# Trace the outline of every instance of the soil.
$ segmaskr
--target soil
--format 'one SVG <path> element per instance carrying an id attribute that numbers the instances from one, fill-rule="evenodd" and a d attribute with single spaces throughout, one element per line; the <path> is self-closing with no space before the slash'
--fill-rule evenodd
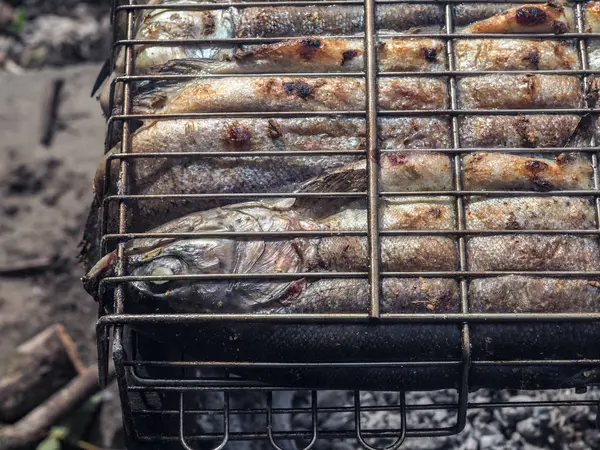
<path id="1" fill-rule="evenodd" d="M 0 275 L 0 361 L 9 356 L 16 346 L 53 323 L 62 323 L 71 334 L 86 365 L 96 361 L 95 332 L 97 306 L 91 297 L 85 292 L 79 279 L 84 273 L 77 260 L 78 246 L 92 196 L 91 181 L 104 147 L 104 122 L 96 100 L 90 97 L 90 89 L 100 69 L 98 63 L 59 69 L 48 69 L 19 75 L 0 73 L 0 233 L 0 272 L 10 268 L 31 266 L 31 269 Z M 47 113 L 43 107 L 45 96 L 57 76 L 65 79 L 59 111 L 59 125 L 51 146 L 47 148 L 40 144 L 41 127 Z M 115 424 L 120 423 L 119 414 L 113 414 Z"/>

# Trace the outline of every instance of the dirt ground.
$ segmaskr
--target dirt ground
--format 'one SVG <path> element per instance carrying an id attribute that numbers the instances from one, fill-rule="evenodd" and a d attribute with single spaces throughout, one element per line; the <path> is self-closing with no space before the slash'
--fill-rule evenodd
<path id="1" fill-rule="evenodd" d="M 0 342 L 0 360 L 4 359 L 17 345 L 53 323 L 63 323 L 71 334 L 87 364 L 93 363 L 96 358 L 94 326 L 97 316 L 97 305 L 81 286 L 82 269 L 77 263 L 78 245 L 92 196 L 91 180 L 103 152 L 104 138 L 104 121 L 97 102 L 90 97 L 90 90 L 101 66 L 92 64 L 57 70 L 49 69 L 17 75 L 0 72 L 0 328 L 2 335 Z M 43 100 L 56 76 L 64 77 L 65 81 L 59 114 L 60 126 L 50 148 L 40 145 L 41 126 L 44 116 Z M 29 266 L 43 266 L 40 270 L 5 273 L 8 268 Z"/>

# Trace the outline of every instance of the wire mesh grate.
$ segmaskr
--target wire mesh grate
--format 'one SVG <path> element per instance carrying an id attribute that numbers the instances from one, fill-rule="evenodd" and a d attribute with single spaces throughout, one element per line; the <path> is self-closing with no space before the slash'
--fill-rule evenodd
<path id="1" fill-rule="evenodd" d="M 116 252 L 115 274 L 104 278 L 99 285 L 98 351 L 103 382 L 109 357 L 109 332 L 114 329 L 113 349 L 127 429 L 136 441 L 148 443 L 175 443 L 190 449 L 198 442 L 208 442 L 217 450 L 236 440 L 266 440 L 276 449 L 284 439 L 302 440 L 307 450 L 319 439 L 355 439 L 365 448 L 373 448 L 368 439 L 386 438 L 384 449 L 399 449 L 406 438 L 455 435 L 465 427 L 468 409 L 526 406 L 537 407 L 576 405 L 597 407 L 597 400 L 574 399 L 561 401 L 520 403 L 492 402 L 484 404 L 469 402 L 469 392 L 482 386 L 476 371 L 544 367 L 574 369 L 572 375 L 600 365 L 600 355 L 578 351 L 568 358 L 560 350 L 561 339 L 555 329 L 546 332 L 555 337 L 557 350 L 540 351 L 539 357 L 512 357 L 497 349 L 486 354 L 486 325 L 531 327 L 587 324 L 591 327 L 583 342 L 592 342 L 600 312 L 481 312 L 469 308 L 470 281 L 513 275 L 546 278 L 582 279 L 595 284 L 600 270 L 475 270 L 469 260 L 468 240 L 488 236 L 576 236 L 597 238 L 600 233 L 600 177 L 598 173 L 598 149 L 594 136 L 587 147 L 568 142 L 565 146 L 463 146 L 461 140 L 462 121 L 468 117 L 554 115 L 596 119 L 594 93 L 587 89 L 597 72 L 589 66 L 588 44 L 600 35 L 586 28 L 585 2 L 574 2 L 575 30 L 533 33 L 510 33 L 510 39 L 545 40 L 577 44 L 579 62 L 571 68 L 510 70 L 461 70 L 456 64 L 456 43 L 480 39 L 507 39 L 507 33 L 467 33 L 455 24 L 456 6 L 489 3 L 475 0 L 409 0 L 233 2 L 142 3 L 113 1 L 113 66 L 122 55 L 122 72 L 111 80 L 108 108 L 106 154 L 115 145 L 110 136 L 119 136 L 119 145 L 103 162 L 101 224 L 101 252 Z M 131 232 L 129 223 L 140 205 L 169 201 L 175 204 L 205 200 L 240 201 L 289 198 L 291 192 L 240 192 L 132 193 L 132 167 L 140 161 L 175 160 L 197 161 L 204 158 L 281 157 L 281 151 L 237 150 L 134 153 L 132 144 L 137 122 L 215 119 L 289 119 L 313 117 L 363 119 L 365 124 L 364 149 L 316 149 L 286 152 L 286 156 L 334 157 L 339 155 L 365 157 L 367 181 L 365 190 L 293 193 L 294 198 L 362 199 L 367 202 L 367 228 L 360 231 L 299 231 Z M 277 7 L 312 7 L 316 5 L 362 7 L 364 33 L 311 35 L 309 39 L 363 39 L 365 70 L 356 72 L 238 73 L 236 79 L 275 79 L 288 76 L 305 79 L 346 79 L 364 82 L 365 106 L 360 109 L 179 112 L 151 113 L 137 110 L 134 101 L 139 86 L 149 83 L 228 80 L 232 73 L 156 74 L 135 71 L 137 48 L 257 45 L 297 41 L 308 36 L 242 37 L 209 37 L 198 39 L 147 39 L 136 34 L 136 22 L 141 14 L 158 9 L 175 12 Z M 222 324 L 338 325 L 361 324 L 442 325 L 452 327 L 453 353 L 445 357 L 409 358 L 401 354 L 382 360 L 357 359 L 352 361 L 256 359 L 206 356 L 193 358 L 177 352 L 178 357 L 171 360 L 136 354 L 137 328 L 175 327 L 166 332 L 168 343 L 177 347 L 178 327 L 190 329 Z M 368 271 L 268 273 L 213 273 L 170 275 L 133 275 L 127 270 L 126 243 L 139 238 L 176 239 L 212 238 L 235 239 L 318 238 L 336 235 L 363 237 L 368 241 Z M 367 279 L 369 288 L 369 305 L 366 311 L 300 314 L 200 313 L 127 313 L 128 295 L 125 286 L 131 282 L 173 281 L 298 280 Z M 310 405 L 300 408 L 274 408 L 273 395 L 289 386 L 229 375 L 242 369 L 336 370 L 361 369 L 421 370 L 447 368 L 452 371 L 452 384 L 457 396 L 448 404 L 412 405 L 403 389 L 397 392 L 398 406 L 361 406 L 360 391 L 353 391 L 349 405 L 320 406 L 317 400 L 323 389 L 309 389 Z M 379 148 L 378 121 L 383 118 L 438 118 L 447 122 L 451 139 L 444 148 L 401 148 L 402 154 L 429 152 L 451 159 L 452 187 L 440 190 L 381 190 L 379 161 L 387 155 L 394 156 L 399 149 Z M 594 185 L 588 188 L 543 186 L 539 189 L 468 188 L 464 181 L 464 157 L 480 154 L 525 154 L 548 155 L 573 153 L 589 157 Z M 475 197 L 508 197 L 565 197 L 590 198 L 595 204 L 595 229 L 521 229 L 473 229 L 468 226 L 466 204 Z M 543 76 L 575 76 L 581 79 L 583 101 L 575 107 L 463 107 L 458 84 L 468 77 L 489 75 L 534 75 Z M 390 279 L 449 279 L 458 283 L 458 305 L 444 314 L 424 312 L 391 312 L 382 310 L 382 281 Z M 381 263 L 381 238 L 436 236 L 455 240 L 458 263 L 454 270 L 386 270 Z M 454 210 L 454 226 L 448 229 L 380 229 L 379 205 L 382 198 L 450 197 Z M 442 41 L 445 55 L 444 68 L 437 71 L 386 71 L 378 68 L 378 42 L 387 39 L 417 39 Z M 442 107 L 385 109 L 378 104 L 378 82 L 409 78 L 441 81 L 446 85 Z M 407 5 L 433 5 L 443 10 L 443 26 L 434 32 L 419 30 L 416 34 L 378 32 L 376 11 L 383 6 L 401 8 Z M 455 418 L 447 427 L 417 428 L 409 422 L 412 411 L 446 410 Z M 221 432 L 195 434 L 187 429 L 184 419 L 189 416 L 221 416 Z M 382 411 L 398 417 L 398 427 L 371 429 L 361 426 L 361 414 Z M 274 423 L 280 414 L 305 414 L 312 420 L 309 429 L 278 431 Z M 321 414 L 352 414 L 353 429 L 343 430 L 324 429 L 318 424 Z M 186 406 L 185 398 L 204 392 L 223 393 L 221 406 L 205 409 Z M 262 430 L 232 430 L 233 417 L 254 414 L 265 418 Z M 243 392 L 256 392 L 264 399 L 264 406 L 241 408 L 231 405 L 231 396 Z M 145 422 L 156 424 L 156 418 L 171 421 L 174 435 L 143 428 Z M 146 404 L 153 394 L 171 406 L 152 409 Z M 195 370 L 224 370 L 214 379 L 201 378 Z M 592 378 L 564 387 L 587 386 L 599 381 Z M 515 1 L 495 2 L 519 6 Z M 534 0 L 528 7 L 546 2 Z"/>

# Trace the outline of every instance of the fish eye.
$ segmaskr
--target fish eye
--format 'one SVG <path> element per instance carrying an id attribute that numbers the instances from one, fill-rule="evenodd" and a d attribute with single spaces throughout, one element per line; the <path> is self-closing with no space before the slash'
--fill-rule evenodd
<path id="1" fill-rule="evenodd" d="M 167 267 L 155 267 L 150 274 L 152 276 L 170 276 L 174 274 L 173 270 Z M 165 284 L 170 282 L 170 280 L 152 280 L 151 283 L 156 285 L 160 285 Z"/>

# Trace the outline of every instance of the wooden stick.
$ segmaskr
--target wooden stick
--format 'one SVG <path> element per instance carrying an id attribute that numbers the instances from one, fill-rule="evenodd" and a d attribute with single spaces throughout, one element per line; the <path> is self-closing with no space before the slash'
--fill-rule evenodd
<path id="1" fill-rule="evenodd" d="M 57 78 L 52 81 L 47 94 L 46 100 L 43 105 L 42 114 L 42 128 L 40 142 L 43 145 L 47 147 L 51 144 L 55 133 L 58 121 L 59 110 L 61 99 L 61 93 L 64 83 L 64 79 L 60 78 Z"/>
<path id="2" fill-rule="evenodd" d="M 48 434 L 51 427 L 80 406 L 100 389 L 98 382 L 98 368 L 96 364 L 85 370 L 65 387 L 57 392 L 44 403 L 32 411 L 17 423 L 0 429 L 0 450 L 19 450 L 44 439 Z M 113 379 L 115 375 L 114 368 L 109 371 L 109 379 Z"/>
<path id="3" fill-rule="evenodd" d="M 0 421 L 6 423 L 13 423 L 43 402 L 84 370 L 84 366 L 70 337 L 62 325 L 55 325 L 46 329 L 17 348 L 15 354 L 5 363 L 0 364 L 6 368 L 0 378 Z"/>

